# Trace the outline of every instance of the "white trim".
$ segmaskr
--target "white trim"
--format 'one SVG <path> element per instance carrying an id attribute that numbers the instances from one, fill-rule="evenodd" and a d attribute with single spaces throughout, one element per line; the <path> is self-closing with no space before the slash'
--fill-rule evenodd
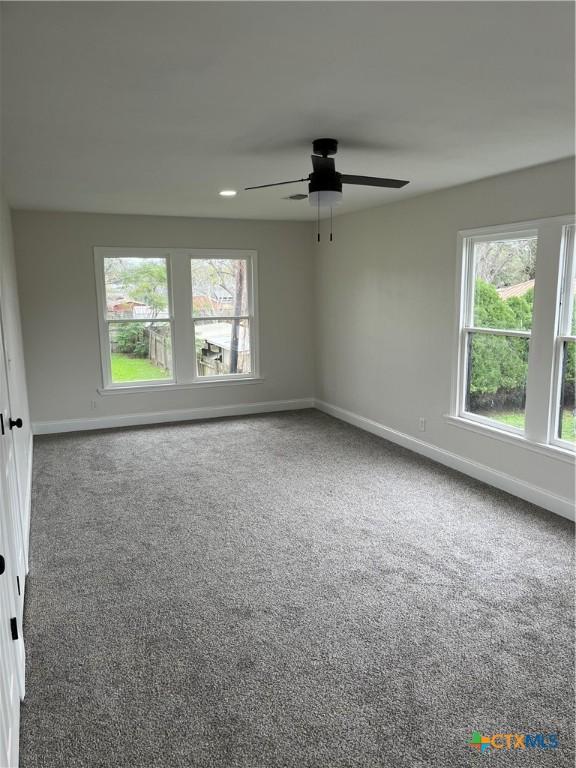
<path id="1" fill-rule="evenodd" d="M 8 768 L 18 768 L 19 764 L 19 742 L 21 713 L 21 699 L 16 699 L 11 730 L 11 738 L 9 744 L 9 754 L 8 758 L 10 762 Z"/>
<path id="2" fill-rule="evenodd" d="M 466 355 L 466 346 L 467 334 L 461 332 L 466 320 L 465 311 L 467 305 L 467 297 L 468 283 L 466 279 L 465 260 L 464 248 L 467 247 L 465 237 L 462 233 L 458 233 L 457 240 L 457 253 L 455 273 L 455 300 L 456 314 L 453 335 L 453 349 L 450 400 L 450 413 L 458 414 L 462 400 L 462 393 L 464 386 L 462 373 L 464 369 L 464 362 Z"/>
<path id="3" fill-rule="evenodd" d="M 571 330 L 572 292 L 572 285 L 576 273 L 574 261 L 576 257 L 576 247 L 575 243 L 576 233 L 574 223 L 564 225 L 562 234 L 561 255 L 561 270 L 562 274 L 558 291 L 559 296 L 558 300 L 559 306 L 556 331 L 557 335 L 554 343 L 553 360 L 553 372 L 551 386 L 551 394 L 550 415 L 548 429 L 548 436 L 550 443 L 559 446 L 568 447 L 569 445 L 573 451 L 576 447 L 558 436 L 560 417 L 560 403 L 563 373 L 564 353 L 565 342 L 574 341 L 575 338 L 569 335 Z"/>
<path id="4" fill-rule="evenodd" d="M 546 509 L 570 520 L 574 520 L 574 500 L 556 495 L 543 488 L 529 484 L 512 476 L 465 458 L 364 417 L 321 400 L 316 400 L 316 408 L 332 416 L 415 452 L 428 458 Z"/>
<path id="5" fill-rule="evenodd" d="M 52 421 L 41 421 L 32 423 L 33 434 L 38 435 L 112 428 L 183 421 L 189 421 L 281 411 L 314 408 L 314 399 L 310 397 L 298 399 L 203 407 L 199 408 L 114 415 L 95 418 Z"/>
<path id="6" fill-rule="evenodd" d="M 482 428 L 490 430 L 494 434 L 500 433 L 523 437 L 525 433 L 524 429 L 513 425 L 504 423 L 492 418 L 471 412 L 463 411 L 461 415 L 455 416 L 447 413 L 446 418 L 452 418 L 457 420 L 466 424 L 473 424 Z"/>
<path id="7" fill-rule="evenodd" d="M 549 436 L 552 406 L 552 397 L 555 339 L 559 298 L 563 228 L 554 223 L 544 223 L 539 230 L 537 255 L 535 269 L 535 287 L 533 307 L 532 336 L 529 346 L 525 411 L 526 415 L 525 426 L 526 436 L 531 442 L 542 443 L 549 442 Z"/>
<path id="8" fill-rule="evenodd" d="M 484 227 L 462 230 L 458 233 L 464 238 L 493 239 L 513 239 L 517 238 L 519 232 L 533 230 L 537 230 L 540 225 L 547 223 L 556 223 L 561 225 L 574 223 L 574 214 L 566 214 L 558 216 L 536 219 L 518 222 L 497 224 Z M 490 235 L 499 235 L 499 238 L 490 238 Z"/>
<path id="9" fill-rule="evenodd" d="M 496 426 L 494 421 L 487 423 L 474 420 L 468 417 L 453 416 L 445 413 L 444 418 L 448 424 L 487 436 L 548 457 L 576 466 L 576 457 L 573 449 L 568 442 L 567 447 L 552 445 L 545 443 L 538 443 L 528 440 L 522 430 L 505 430 L 500 426 Z"/>
<path id="10" fill-rule="evenodd" d="M 531 339 L 531 331 L 505 330 L 496 328 L 470 327 L 465 325 L 462 329 L 464 332 L 477 334 L 494 335 L 515 337 Z"/>
<path id="11" fill-rule="evenodd" d="M 31 514 L 32 494 L 33 460 L 33 432 L 30 430 L 28 457 L 28 465 L 26 475 L 26 484 L 25 503 L 23 512 L 25 524 L 23 528 L 24 536 L 24 548 L 26 575 L 29 573 L 29 546 L 30 532 Z M 25 591 L 25 578 L 22 588 Z"/>
<path id="12" fill-rule="evenodd" d="M 240 320 L 245 320 L 250 321 L 253 316 L 246 314 L 243 315 L 213 315 L 211 316 L 207 315 L 197 316 L 195 314 L 192 318 L 193 322 L 213 322 L 213 323 L 229 321 Z"/>
<path id="13" fill-rule="evenodd" d="M 161 391 L 167 389 L 171 391 L 178 390 L 192 390 L 200 388 L 208 388 L 232 385 L 255 384 L 261 383 L 265 381 L 264 377 L 255 377 L 248 375 L 230 375 L 226 377 L 202 377 L 206 380 L 199 380 L 188 383 L 177 384 L 172 382 L 146 385 L 147 384 L 135 384 L 117 385 L 105 389 L 99 388 L 97 390 L 98 394 L 105 396 L 121 394 L 138 394 Z"/>

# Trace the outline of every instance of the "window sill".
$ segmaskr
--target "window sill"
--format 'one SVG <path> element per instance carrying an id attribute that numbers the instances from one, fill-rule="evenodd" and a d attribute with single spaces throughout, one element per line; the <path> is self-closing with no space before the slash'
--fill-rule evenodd
<path id="1" fill-rule="evenodd" d="M 204 381 L 198 381 L 186 383 L 179 383 L 173 382 L 162 384 L 137 384 L 125 386 L 113 386 L 97 389 L 98 394 L 105 396 L 123 394 L 144 394 L 152 392 L 201 389 L 207 388 L 246 385 L 247 384 L 257 384 L 266 380 L 262 377 L 241 377 L 243 378 L 217 379 L 212 379 Z"/>
<path id="2" fill-rule="evenodd" d="M 494 427 L 469 420 L 463 417 L 446 414 L 444 418 L 449 425 L 458 427 L 514 445 L 548 457 L 556 459 L 567 463 L 573 465 L 576 459 L 574 451 L 556 445 L 540 443 L 528 440 L 524 435 L 499 429 Z"/>

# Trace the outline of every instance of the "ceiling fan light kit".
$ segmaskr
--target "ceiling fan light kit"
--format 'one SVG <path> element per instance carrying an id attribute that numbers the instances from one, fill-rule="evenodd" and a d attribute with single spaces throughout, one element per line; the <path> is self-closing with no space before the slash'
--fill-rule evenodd
<path id="1" fill-rule="evenodd" d="M 318 210 L 318 219 L 317 238 L 320 242 L 320 233 L 319 224 L 321 207 L 330 209 L 330 217 L 332 222 L 332 209 L 342 202 L 342 184 L 402 189 L 409 181 L 394 179 L 342 174 L 336 171 L 334 161 L 331 156 L 338 152 L 338 140 L 331 138 L 320 138 L 313 141 L 313 153 L 311 157 L 313 169 L 311 174 L 307 177 L 294 180 L 274 183 L 244 188 L 250 190 L 308 181 L 308 196 L 310 204 Z M 330 231 L 330 240 L 334 239 Z M 297 196 L 291 196 L 292 200 Z"/>
<path id="2" fill-rule="evenodd" d="M 342 191 L 334 190 L 314 190 L 309 193 L 308 197 L 310 205 L 314 207 L 327 208 L 333 208 L 339 205 L 342 201 Z"/>

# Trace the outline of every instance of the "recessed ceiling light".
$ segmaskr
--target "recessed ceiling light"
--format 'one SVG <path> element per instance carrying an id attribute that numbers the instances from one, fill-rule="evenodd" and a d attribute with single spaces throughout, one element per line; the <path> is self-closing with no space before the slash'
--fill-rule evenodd
<path id="1" fill-rule="evenodd" d="M 233 197 L 237 195 L 237 190 L 225 189 L 219 192 L 219 195 L 223 197 Z"/>

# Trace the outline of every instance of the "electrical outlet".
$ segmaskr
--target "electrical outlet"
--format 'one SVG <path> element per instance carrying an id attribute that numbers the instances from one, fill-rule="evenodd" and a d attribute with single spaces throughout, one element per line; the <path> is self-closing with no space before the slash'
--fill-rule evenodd
<path id="1" fill-rule="evenodd" d="M 424 432 L 426 431 L 426 418 L 422 417 L 420 417 L 419 420 L 419 431 Z"/>
<path id="2" fill-rule="evenodd" d="M 90 400 L 90 406 L 91 410 L 96 410 L 97 406 L 97 405 L 96 401 L 92 400 L 91 402 Z"/>

